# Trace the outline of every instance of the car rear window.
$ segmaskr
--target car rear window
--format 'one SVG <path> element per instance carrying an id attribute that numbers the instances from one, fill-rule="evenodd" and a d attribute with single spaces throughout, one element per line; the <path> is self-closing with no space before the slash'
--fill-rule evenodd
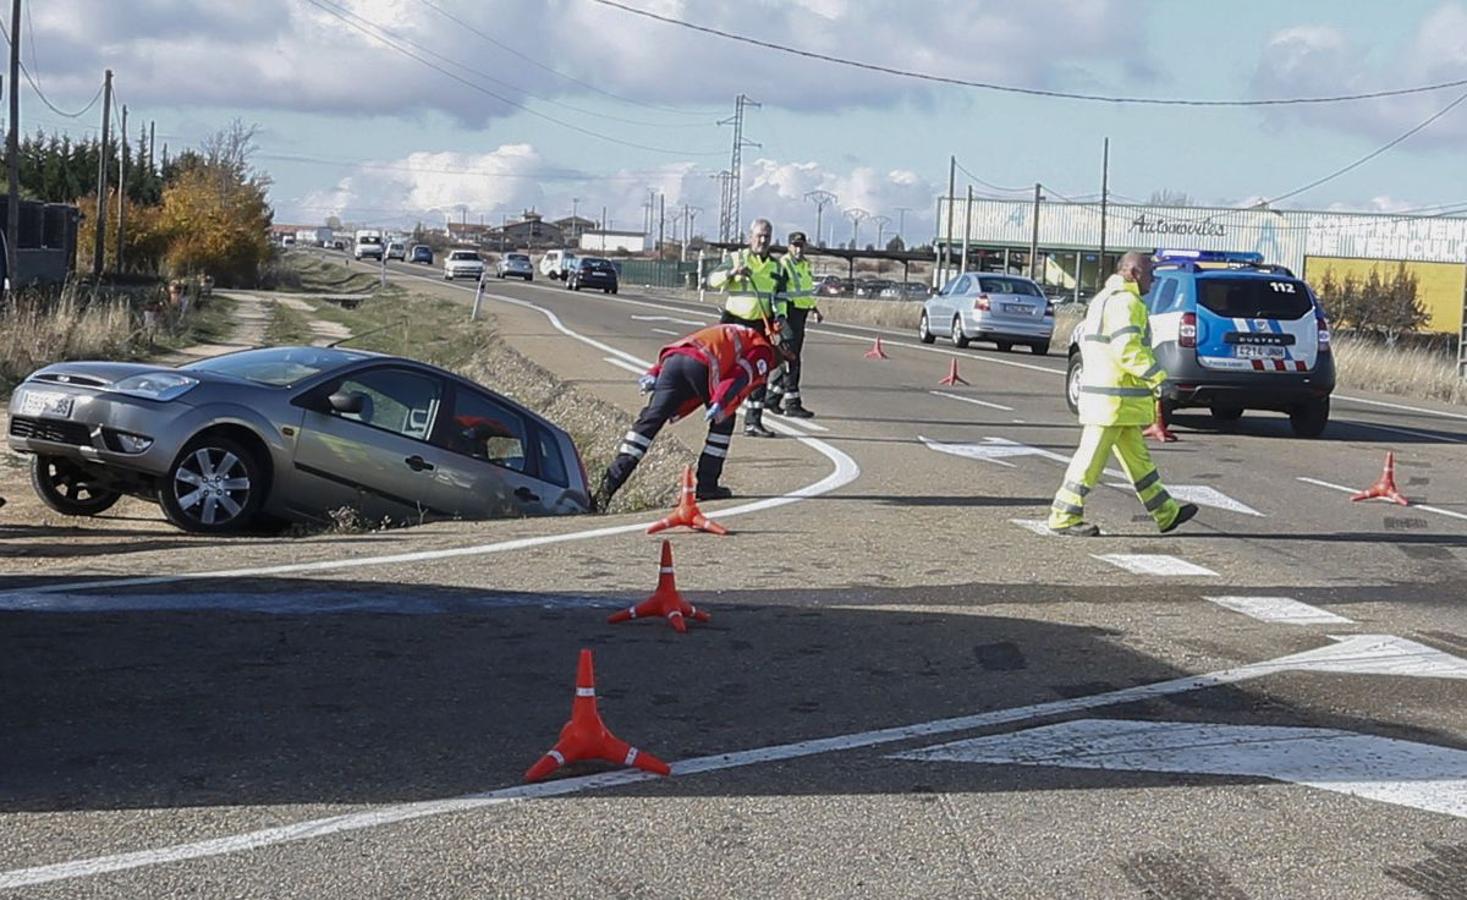
<path id="1" fill-rule="evenodd" d="M 985 293 L 1034 296 L 1043 296 L 1035 283 L 1023 279 L 1001 278 L 981 278 L 980 283 L 980 290 Z"/>
<path id="2" fill-rule="evenodd" d="M 451 254 L 451 260 L 475 261 L 479 259 L 478 254 L 473 251 L 456 251 Z"/>
<path id="3" fill-rule="evenodd" d="M 609 261 L 602 259 L 583 259 L 581 262 L 582 268 L 598 271 L 612 271 L 612 266 Z"/>
<path id="4" fill-rule="evenodd" d="M 1209 311 L 1224 318 L 1252 318 L 1294 320 L 1309 314 L 1313 308 L 1311 296 L 1303 283 L 1292 279 L 1239 278 L 1199 278 L 1199 303 Z"/>

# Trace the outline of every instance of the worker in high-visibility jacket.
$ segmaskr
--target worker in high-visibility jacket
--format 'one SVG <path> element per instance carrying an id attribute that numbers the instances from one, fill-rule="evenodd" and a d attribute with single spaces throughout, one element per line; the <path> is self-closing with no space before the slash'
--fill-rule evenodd
<path id="1" fill-rule="evenodd" d="M 800 231 L 790 233 L 787 242 L 787 254 L 781 259 L 785 272 L 785 292 L 776 297 L 776 304 L 783 302 L 788 325 L 784 345 L 789 353 L 789 360 L 775 376 L 771 378 L 768 403 L 771 408 L 779 409 L 782 397 L 784 415 L 796 418 L 813 418 L 815 414 L 804 406 L 801 396 L 802 352 L 805 336 L 807 319 L 813 316 L 817 324 L 823 321 L 823 316 L 818 308 L 814 288 L 814 279 L 809 262 L 805 257 L 806 235 Z"/>
<path id="2" fill-rule="evenodd" d="M 1082 370 L 1079 388 L 1079 419 L 1084 428 L 1081 441 L 1052 504 L 1048 525 L 1052 532 L 1067 536 L 1094 537 L 1101 532 L 1082 518 L 1085 500 L 1097 484 L 1113 451 L 1142 503 L 1163 534 L 1172 531 L 1198 513 L 1195 504 L 1178 504 L 1165 489 L 1147 448 L 1141 431 L 1155 420 L 1156 399 L 1167 376 L 1152 351 L 1147 308 L 1142 298 L 1152 283 L 1152 258 L 1136 251 L 1124 254 L 1102 291 L 1090 303 L 1081 333 Z"/>
<path id="3" fill-rule="evenodd" d="M 724 290 L 727 294 L 721 324 L 736 324 L 762 331 L 766 329 L 766 322 L 777 321 L 783 328 L 785 317 L 784 303 L 777 299 L 784 291 L 785 274 L 781 262 L 771 255 L 773 226 L 767 219 L 759 218 L 752 223 L 748 247 L 735 252 L 727 264 L 709 275 L 708 286 L 715 290 Z M 761 383 L 748 399 L 745 412 L 745 435 L 759 437 L 774 437 L 774 433 L 763 426 L 762 420 L 766 391 L 765 385 Z"/>
<path id="4" fill-rule="evenodd" d="M 762 331 L 738 325 L 721 324 L 707 327 L 661 349 L 657 363 L 638 382 L 643 392 L 652 395 L 629 432 L 625 434 L 617 455 L 606 472 L 594 499 L 595 508 L 605 511 L 612 498 L 634 471 L 664 425 L 690 415 L 702 405 L 709 428 L 696 473 L 696 497 L 700 500 L 727 499 L 733 492 L 719 483 L 731 442 L 737 408 L 756 390 L 763 388 L 770 372 L 777 366 L 781 350 Z"/>

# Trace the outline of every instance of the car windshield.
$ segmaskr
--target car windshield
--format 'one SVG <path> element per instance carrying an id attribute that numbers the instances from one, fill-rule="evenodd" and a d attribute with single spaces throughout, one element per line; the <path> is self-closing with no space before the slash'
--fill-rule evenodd
<path id="1" fill-rule="evenodd" d="M 363 237 L 359 237 L 356 241 L 360 244 L 380 244 L 382 240 L 378 237 L 372 236 L 367 236 Z"/>
<path id="2" fill-rule="evenodd" d="M 510 254 L 507 259 L 512 262 L 518 262 L 527 263 L 530 261 L 528 255 L 518 254 Z"/>
<path id="3" fill-rule="evenodd" d="M 1204 308 L 1223 318 L 1248 319 L 1254 318 L 1292 320 L 1300 318 L 1313 311 L 1313 303 L 1307 287 L 1297 280 L 1281 278 L 1277 279 L 1225 277 L 1203 277 L 1198 279 L 1199 301 Z"/>
<path id="4" fill-rule="evenodd" d="M 299 383 L 320 373 L 364 358 L 359 354 L 349 351 L 327 348 L 286 347 L 245 351 L 203 360 L 181 367 L 186 370 L 211 372 L 270 386 L 285 387 Z"/>
<path id="5" fill-rule="evenodd" d="M 1025 279 L 1007 278 L 985 278 L 980 279 L 980 290 L 985 293 L 1036 296 L 1042 296 L 1041 292 L 1034 283 Z"/>
<path id="6" fill-rule="evenodd" d="M 454 251 L 451 255 L 451 260 L 477 261 L 479 258 L 476 252 L 472 251 Z"/>

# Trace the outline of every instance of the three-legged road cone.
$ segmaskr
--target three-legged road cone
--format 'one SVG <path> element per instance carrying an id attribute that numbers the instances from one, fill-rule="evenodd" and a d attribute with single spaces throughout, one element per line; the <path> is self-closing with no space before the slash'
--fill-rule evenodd
<path id="1" fill-rule="evenodd" d="M 881 337 L 877 336 L 871 349 L 866 352 L 865 357 L 868 359 L 876 359 L 883 360 L 890 358 L 885 354 Z"/>
<path id="2" fill-rule="evenodd" d="M 1179 441 L 1177 436 L 1169 429 L 1166 417 L 1166 411 L 1163 403 L 1156 401 L 1156 421 L 1142 432 L 1144 437 L 1164 443 L 1170 443 Z"/>
<path id="3" fill-rule="evenodd" d="M 940 380 L 939 384 L 948 386 L 963 385 L 968 385 L 969 383 L 959 375 L 958 362 L 957 358 L 952 358 L 950 362 L 950 367 L 947 376 Z"/>
<path id="4" fill-rule="evenodd" d="M 575 696 L 570 721 L 562 728 L 558 742 L 525 773 L 525 781 L 532 782 L 540 780 L 566 764 L 584 760 L 598 759 L 620 765 L 632 766 L 659 775 L 670 775 L 670 768 L 665 762 L 620 740 L 607 729 L 598 712 L 595 691 L 592 652 L 588 649 L 581 649 L 579 659 Z"/>
<path id="5" fill-rule="evenodd" d="M 678 633 L 687 633 L 686 619 L 707 622 L 711 617 L 709 613 L 699 610 L 684 599 L 676 587 L 670 541 L 663 540 L 658 583 L 653 595 L 645 601 L 627 609 L 616 612 L 607 619 L 610 624 L 651 617 L 664 617 Z"/>
<path id="6" fill-rule="evenodd" d="M 1386 458 L 1384 471 L 1380 479 L 1373 485 L 1364 491 L 1352 495 L 1352 501 L 1358 501 L 1376 499 L 1383 499 L 1402 506 L 1409 506 L 1409 501 L 1397 488 L 1395 477 L 1395 464 L 1393 451 L 1388 451 Z"/>
<path id="7" fill-rule="evenodd" d="M 680 502 L 672 513 L 650 526 L 647 533 L 653 534 L 676 527 L 687 527 L 695 530 L 718 535 L 728 535 L 728 529 L 705 516 L 701 511 L 696 501 L 693 470 L 686 466 L 682 478 Z"/>

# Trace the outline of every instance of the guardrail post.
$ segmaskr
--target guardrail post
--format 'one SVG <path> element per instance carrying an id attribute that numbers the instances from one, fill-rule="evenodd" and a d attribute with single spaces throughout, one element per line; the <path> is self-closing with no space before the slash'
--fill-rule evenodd
<path id="1" fill-rule="evenodd" d="M 478 321 L 480 317 L 482 301 L 484 293 L 484 277 L 482 274 L 477 283 L 475 296 L 471 312 L 471 321 Z"/>

